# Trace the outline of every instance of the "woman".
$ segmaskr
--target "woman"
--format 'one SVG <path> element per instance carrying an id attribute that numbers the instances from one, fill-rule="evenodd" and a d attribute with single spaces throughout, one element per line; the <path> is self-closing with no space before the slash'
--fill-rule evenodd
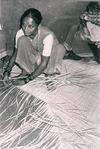
<path id="1" fill-rule="evenodd" d="M 42 18 L 41 14 L 38 10 L 33 8 L 29 8 L 29 9 L 25 11 L 20 20 L 20 30 L 17 32 L 15 40 L 15 48 L 11 59 L 8 66 L 5 71 L 4 74 L 4 79 L 8 77 L 9 76 L 13 66 L 14 66 L 15 62 L 16 62 L 22 71 L 21 75 L 23 75 L 21 76 L 27 75 L 27 76 L 24 80 L 25 83 L 29 82 L 29 81 L 34 79 L 40 75 L 40 74 L 44 73 L 48 75 L 54 74 L 58 73 L 57 74 L 61 73 L 61 66 L 63 57 L 65 53 L 65 48 L 60 44 L 59 43 L 53 32 L 48 29 L 48 28 L 41 25 Z"/>
<path id="2" fill-rule="evenodd" d="M 100 12 L 99 3 L 97 2 L 91 2 L 87 5 L 86 10 L 80 17 L 80 21 L 78 25 L 76 25 L 72 26 L 70 30 L 64 43 L 64 46 L 68 49 L 72 51 L 72 50 L 74 46 L 73 47 L 74 43 L 73 45 L 74 41 L 76 45 L 81 45 L 81 48 L 84 47 L 84 43 L 87 43 L 87 46 L 88 44 L 94 56 L 95 60 L 99 65 L 100 63 Z"/>
<path id="3" fill-rule="evenodd" d="M 89 33 L 89 38 L 90 42 L 88 44 L 90 48 L 94 55 L 95 59 L 98 64 L 100 64 L 100 7 L 98 2 L 91 2 L 87 5 L 86 10 L 83 14 L 82 14 L 80 18 L 82 19 L 80 20 L 83 20 Z"/>
<path id="4" fill-rule="evenodd" d="M 83 60 L 81 59 L 85 60 L 85 57 L 80 56 L 75 54 L 73 51 L 76 50 L 80 51 L 80 54 L 82 50 L 83 52 L 85 47 L 87 50 L 87 46 L 86 42 L 90 42 L 89 37 L 89 33 L 87 29 L 83 24 L 81 21 L 77 24 L 75 24 L 71 26 L 67 35 L 66 39 L 63 44 L 66 49 L 66 53 L 64 57 L 64 58 L 76 60 Z"/>

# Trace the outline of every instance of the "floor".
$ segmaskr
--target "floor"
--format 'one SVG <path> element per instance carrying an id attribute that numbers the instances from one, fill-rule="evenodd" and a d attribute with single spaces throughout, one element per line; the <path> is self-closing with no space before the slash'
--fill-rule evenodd
<path id="1" fill-rule="evenodd" d="M 28 84 L 21 86 L 14 86 L 10 84 L 6 87 L 1 79 L 0 81 L 0 141 L 0 149 L 99 149 L 100 145 L 100 67 L 94 60 L 86 61 L 82 60 L 78 61 L 68 60 L 64 60 L 63 65 L 62 74 L 57 76 L 53 77 L 46 78 L 42 75 L 35 80 L 28 83 Z"/>

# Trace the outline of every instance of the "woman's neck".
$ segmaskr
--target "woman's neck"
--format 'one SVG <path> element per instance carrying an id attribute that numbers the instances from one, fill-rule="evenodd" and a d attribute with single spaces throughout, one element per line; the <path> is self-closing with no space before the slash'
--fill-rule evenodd
<path id="1" fill-rule="evenodd" d="M 34 39 L 38 34 L 38 28 L 35 33 L 30 35 L 29 38 Z"/>

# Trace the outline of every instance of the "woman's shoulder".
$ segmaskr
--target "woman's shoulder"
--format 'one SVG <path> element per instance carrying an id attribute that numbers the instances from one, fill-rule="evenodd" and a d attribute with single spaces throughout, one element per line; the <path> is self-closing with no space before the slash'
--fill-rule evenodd
<path id="1" fill-rule="evenodd" d="M 22 29 L 22 28 L 18 30 L 16 34 L 16 36 L 20 36 L 24 35 L 24 33 Z"/>
<path id="2" fill-rule="evenodd" d="M 41 32 L 49 34 L 54 34 L 53 31 L 52 31 L 46 26 L 40 25 L 39 28 Z"/>

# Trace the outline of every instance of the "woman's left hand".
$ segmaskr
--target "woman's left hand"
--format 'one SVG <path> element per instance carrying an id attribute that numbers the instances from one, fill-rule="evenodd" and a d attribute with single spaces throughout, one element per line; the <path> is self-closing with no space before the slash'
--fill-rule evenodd
<path id="1" fill-rule="evenodd" d="M 12 84 L 17 86 L 18 85 L 22 85 L 26 84 L 25 79 L 23 78 L 19 78 L 17 79 L 12 79 Z"/>

